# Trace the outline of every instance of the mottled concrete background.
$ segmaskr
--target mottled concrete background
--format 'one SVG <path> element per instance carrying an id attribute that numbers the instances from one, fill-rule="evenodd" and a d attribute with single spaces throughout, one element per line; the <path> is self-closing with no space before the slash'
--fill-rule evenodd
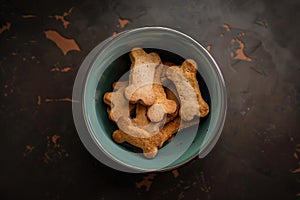
<path id="1" fill-rule="evenodd" d="M 300 122 L 300 52 L 299 48 L 300 22 L 300 2 L 296 0 L 274 1 L 227 0 L 147 1 L 91 1 L 26 1 L 0 0 L 0 117 L 1 128 L 0 199 L 172 199 L 300 199 Z M 171 27 L 187 33 L 208 48 L 219 64 L 225 77 L 228 91 L 228 114 L 224 130 L 219 141 L 213 151 L 203 160 L 198 159 L 172 172 L 149 174 L 127 174 L 113 170 L 101 164 L 90 155 L 83 146 L 76 132 L 72 117 L 71 102 L 77 100 L 71 99 L 73 83 L 80 64 L 91 49 L 109 36 L 119 31 L 150 25 Z"/>

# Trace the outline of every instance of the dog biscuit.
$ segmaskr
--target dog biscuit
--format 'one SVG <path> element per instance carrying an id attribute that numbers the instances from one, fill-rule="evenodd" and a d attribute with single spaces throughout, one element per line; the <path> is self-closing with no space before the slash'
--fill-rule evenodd
<path id="1" fill-rule="evenodd" d="M 123 96 L 124 91 L 128 84 L 128 82 L 127 81 L 123 82 L 117 82 L 113 83 L 114 92 L 107 92 L 103 97 L 103 99 L 104 103 L 110 106 L 109 113 L 109 118 L 113 121 L 118 121 L 118 120 L 121 116 L 125 117 L 129 117 L 130 113 L 134 110 L 135 105 L 130 104 L 128 100 L 124 98 L 124 94 Z"/>
<path id="2" fill-rule="evenodd" d="M 209 111 L 209 107 L 207 103 L 202 98 L 197 79 L 196 80 L 197 65 L 195 61 L 191 59 L 187 59 L 189 60 L 184 61 L 181 67 L 175 66 L 169 67 L 166 72 L 167 77 L 173 82 L 176 87 L 178 93 L 180 98 L 181 104 L 179 114 L 183 120 L 188 121 L 193 120 L 194 116 L 203 117 L 207 115 Z"/>
<path id="3" fill-rule="evenodd" d="M 166 141 L 175 133 L 176 133 L 179 128 L 180 124 L 180 118 L 178 117 L 172 121 L 168 123 L 156 134 L 155 134 L 151 137 L 145 138 L 141 138 L 132 136 L 121 130 L 115 130 L 112 136 L 115 142 L 120 143 L 127 142 L 137 147 L 141 148 L 145 157 L 150 158 L 154 158 L 158 152 L 158 148 L 162 147 L 165 141 Z"/>
<path id="4" fill-rule="evenodd" d="M 131 103 L 135 103 L 139 101 L 145 105 L 151 106 L 155 101 L 156 97 L 153 88 L 153 81 L 156 67 L 161 63 L 160 57 L 155 53 L 151 53 L 147 54 L 143 49 L 139 48 L 133 48 L 130 54 L 130 57 L 132 62 L 129 80 L 129 84 L 125 91 L 125 96 Z"/>

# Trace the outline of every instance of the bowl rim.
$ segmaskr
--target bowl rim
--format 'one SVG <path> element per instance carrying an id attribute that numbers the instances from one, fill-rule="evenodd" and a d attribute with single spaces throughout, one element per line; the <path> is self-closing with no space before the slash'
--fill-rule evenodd
<path id="1" fill-rule="evenodd" d="M 181 166 L 194 159 L 197 155 L 201 158 L 205 157 L 212 149 L 219 138 L 223 128 L 225 122 L 227 109 L 227 98 L 225 82 L 222 74 L 221 70 L 216 62 L 209 52 L 198 42 L 194 39 L 186 34 L 171 28 L 156 26 L 155 27 L 151 26 L 152 27 L 146 27 L 136 28 L 131 30 L 127 30 L 119 33 L 115 36 L 112 36 L 105 40 L 106 42 L 102 47 L 94 56 L 92 60 L 90 61 L 91 65 L 96 61 L 98 57 L 106 48 L 112 42 L 116 42 L 122 38 L 130 34 L 137 32 L 148 30 L 152 30 L 166 31 L 178 34 L 194 43 L 203 52 L 205 57 L 207 58 L 214 68 L 215 72 L 219 79 L 220 84 L 222 88 L 220 89 L 221 93 L 221 117 L 220 117 L 214 132 L 213 134 L 199 151 L 198 154 L 193 155 L 188 158 L 183 162 L 174 166 L 169 167 L 169 165 L 164 168 L 159 170 L 155 169 L 145 169 L 132 165 L 125 163 L 118 159 L 112 154 L 106 150 L 97 138 L 89 122 L 85 106 L 86 104 L 85 93 L 87 89 L 87 81 L 90 76 L 93 67 L 89 68 L 83 82 L 84 84 L 83 92 L 84 94 L 82 97 L 81 106 L 83 113 L 83 117 L 89 133 L 91 137 L 94 142 L 101 150 L 103 152 L 110 158 L 116 162 L 122 165 L 142 172 L 157 171 L 167 171 Z"/>

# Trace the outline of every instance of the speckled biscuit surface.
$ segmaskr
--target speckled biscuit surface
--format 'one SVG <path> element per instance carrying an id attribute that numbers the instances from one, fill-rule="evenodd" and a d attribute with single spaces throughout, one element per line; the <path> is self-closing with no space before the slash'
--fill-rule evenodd
<path id="1" fill-rule="evenodd" d="M 180 98 L 181 106 L 179 113 L 183 120 L 188 121 L 192 120 L 195 116 L 202 117 L 206 116 L 209 111 L 209 107 L 207 103 L 202 98 L 197 79 L 196 80 L 197 65 L 195 61 L 191 59 L 187 59 L 182 63 L 181 67 L 177 66 L 172 66 L 167 69 L 166 74 L 167 76 L 175 85 Z"/>
<path id="2" fill-rule="evenodd" d="M 161 63 L 160 57 L 155 53 L 151 53 L 147 54 L 143 49 L 139 48 L 134 48 L 130 53 L 130 57 L 132 62 L 129 81 L 129 84 L 124 93 L 126 98 L 133 103 L 140 101 L 142 104 L 150 106 L 155 103 L 156 97 L 153 88 L 153 82 L 156 67 Z"/>
<path id="3" fill-rule="evenodd" d="M 123 96 L 124 91 L 128 84 L 127 80 L 126 82 L 115 82 L 113 85 L 114 91 L 112 92 L 107 92 L 103 97 L 103 99 L 104 103 L 110 106 L 109 112 L 109 118 L 113 121 L 118 121 L 119 118 L 123 116 L 124 117 L 129 117 L 130 114 L 133 110 L 135 106 L 131 104 L 130 104 L 128 100 L 124 98 L 124 94 Z"/>
<path id="4" fill-rule="evenodd" d="M 158 148 L 162 147 L 162 146 L 166 140 L 167 141 L 174 133 L 176 133 L 180 126 L 180 118 L 178 117 L 172 121 L 168 123 L 157 133 L 152 136 L 147 138 L 143 138 L 135 137 L 121 130 L 115 130 L 112 136 L 114 140 L 115 141 L 119 143 L 125 142 L 125 141 L 133 145 L 142 149 L 143 151 L 144 156 L 148 158 L 154 158 L 158 152 Z"/>

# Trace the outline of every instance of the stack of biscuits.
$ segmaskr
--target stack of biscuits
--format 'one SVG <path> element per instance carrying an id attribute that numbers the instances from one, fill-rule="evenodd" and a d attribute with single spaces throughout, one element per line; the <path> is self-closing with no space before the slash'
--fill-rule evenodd
<path id="1" fill-rule="evenodd" d="M 171 141 L 178 130 L 199 124 L 200 117 L 205 117 L 209 112 L 209 106 L 202 98 L 197 79 L 196 80 L 197 65 L 195 61 L 191 59 L 185 60 L 181 66 L 176 66 L 170 62 L 162 62 L 158 54 L 153 52 L 148 54 L 142 48 L 133 48 L 130 53 L 131 65 L 129 81 L 117 82 L 113 83 L 113 91 L 105 93 L 103 100 L 109 106 L 107 110 L 109 118 L 117 124 L 119 129 L 114 131 L 112 135 L 113 140 L 118 143 L 127 142 L 141 149 L 146 158 L 153 158 L 157 155 L 158 151 L 166 141 Z"/>

